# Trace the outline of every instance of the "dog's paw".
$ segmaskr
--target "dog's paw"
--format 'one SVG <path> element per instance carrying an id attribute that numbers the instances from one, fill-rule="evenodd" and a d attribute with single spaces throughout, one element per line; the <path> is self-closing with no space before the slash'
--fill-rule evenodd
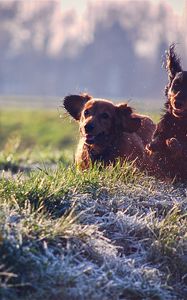
<path id="1" fill-rule="evenodd" d="M 182 147 L 178 140 L 175 138 L 171 138 L 166 140 L 166 144 L 169 149 L 172 153 L 172 154 L 176 155 L 180 155 L 182 152 Z"/>

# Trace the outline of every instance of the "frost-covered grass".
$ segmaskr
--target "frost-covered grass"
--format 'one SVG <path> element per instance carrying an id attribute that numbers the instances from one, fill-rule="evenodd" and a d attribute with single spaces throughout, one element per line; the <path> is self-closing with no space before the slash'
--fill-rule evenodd
<path id="1" fill-rule="evenodd" d="M 175 186 L 158 181 L 136 171 L 132 165 L 124 164 L 123 169 L 119 166 L 102 169 L 95 167 L 83 173 L 71 166 L 67 167 L 61 164 L 54 169 L 45 168 L 28 174 L 20 173 L 13 177 L 2 176 L 0 183 L 1 212 L 0 217 L 0 295 L 2 299 L 117 299 L 186 299 L 187 295 L 186 277 L 187 269 L 186 253 L 187 249 L 186 216 L 186 186 Z"/>
<path id="2" fill-rule="evenodd" d="M 137 171 L 132 164 L 126 163 L 122 166 L 103 168 L 96 166 L 84 172 L 76 169 L 72 161 L 74 143 L 74 127 L 68 129 L 61 136 L 59 132 L 47 136 L 47 129 L 42 136 L 43 122 L 47 121 L 48 127 L 55 120 L 46 115 L 39 121 L 40 117 L 36 115 L 36 120 L 39 132 L 29 124 L 29 120 L 25 119 L 19 132 L 14 132 L 7 130 L 7 137 L 2 139 L 0 157 L 0 299 L 7 300 L 45 300 L 136 300 L 161 299 L 165 300 L 176 299 L 183 300 L 187 299 L 187 221 L 186 215 L 187 201 L 187 185 L 164 183 Z M 72 142 L 67 146 L 64 142 L 62 147 L 58 140 L 63 139 L 68 131 Z M 4 130 L 10 127 L 11 122 L 15 124 L 18 120 L 17 116 L 8 124 L 4 119 Z M 48 146 L 50 138 L 55 143 Z M 33 137 L 33 142 L 29 144 L 29 137 Z M 28 134 L 26 141 L 24 131 Z M 54 125 L 57 131 L 59 126 Z"/>

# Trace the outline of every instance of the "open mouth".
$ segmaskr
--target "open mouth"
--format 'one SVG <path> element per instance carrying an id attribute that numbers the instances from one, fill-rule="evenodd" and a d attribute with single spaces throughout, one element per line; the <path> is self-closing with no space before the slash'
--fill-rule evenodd
<path id="1" fill-rule="evenodd" d="M 102 132 L 96 135 L 86 134 L 85 135 L 85 143 L 90 144 L 99 144 L 105 141 L 105 134 L 106 133 Z"/>

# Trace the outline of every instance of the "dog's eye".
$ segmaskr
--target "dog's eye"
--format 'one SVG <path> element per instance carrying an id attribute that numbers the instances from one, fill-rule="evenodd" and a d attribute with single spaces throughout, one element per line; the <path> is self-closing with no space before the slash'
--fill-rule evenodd
<path id="1" fill-rule="evenodd" d="M 108 119 L 109 117 L 108 113 L 105 113 L 105 112 L 101 114 L 101 117 L 104 119 Z"/>
<path id="2" fill-rule="evenodd" d="M 87 108 L 84 112 L 84 116 L 87 117 L 89 116 L 89 110 Z"/>

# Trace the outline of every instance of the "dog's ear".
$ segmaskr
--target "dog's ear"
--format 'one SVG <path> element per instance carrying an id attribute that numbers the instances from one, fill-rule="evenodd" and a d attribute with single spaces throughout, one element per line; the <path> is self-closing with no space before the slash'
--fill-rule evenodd
<path id="1" fill-rule="evenodd" d="M 182 71 L 182 68 L 180 63 L 180 59 L 175 52 L 175 44 L 171 44 L 169 48 L 166 52 L 166 58 L 165 67 L 168 74 L 168 84 L 165 88 L 165 92 L 166 96 L 168 95 L 168 91 L 171 85 L 171 84 L 177 73 Z"/>
<path id="2" fill-rule="evenodd" d="M 63 100 L 63 105 L 64 107 L 67 111 L 74 119 L 79 120 L 80 118 L 81 112 L 86 102 L 93 98 L 90 95 L 86 94 L 81 94 L 79 95 L 70 95 L 66 96 Z"/>
<path id="3" fill-rule="evenodd" d="M 126 104 L 121 104 L 116 106 L 117 118 L 117 125 L 119 129 L 120 130 L 126 132 L 132 133 L 137 131 L 140 128 L 141 124 L 141 119 L 132 115 L 133 111 L 131 107 L 130 107 Z"/>

